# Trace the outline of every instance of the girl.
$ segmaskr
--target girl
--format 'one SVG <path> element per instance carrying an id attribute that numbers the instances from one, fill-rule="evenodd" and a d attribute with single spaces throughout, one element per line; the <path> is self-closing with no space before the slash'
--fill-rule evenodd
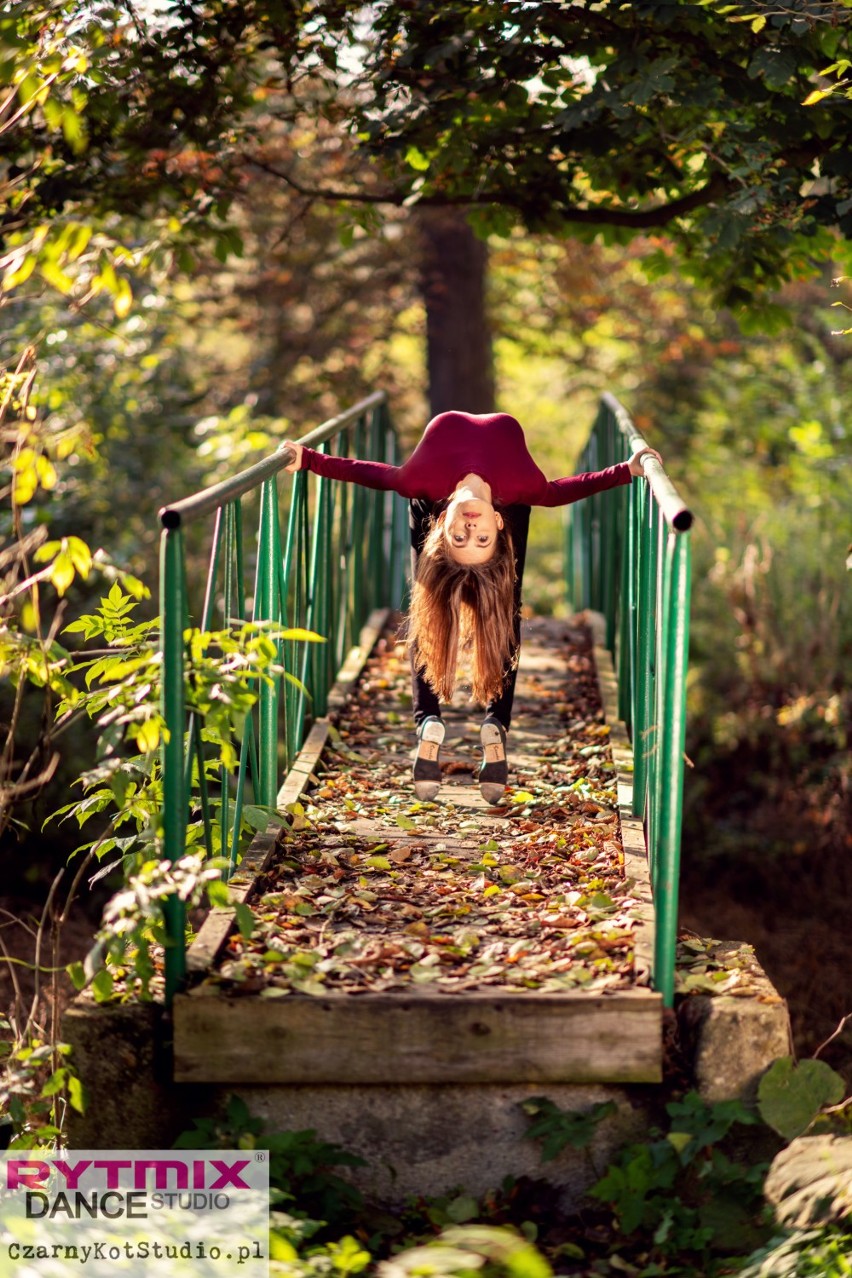
<path id="1" fill-rule="evenodd" d="M 486 707 L 480 734 L 483 756 L 478 776 L 482 796 L 491 804 L 501 803 L 508 777 L 506 742 L 510 724 L 520 642 L 521 590 L 531 505 L 558 507 L 642 476 L 641 456 L 648 453 L 660 460 L 655 450 L 642 446 L 626 461 L 601 471 L 548 481 L 530 456 L 520 424 L 508 414 L 476 415 L 450 410 L 431 419 L 411 457 L 401 466 L 324 455 L 290 440 L 282 445 L 295 453 L 288 472 L 306 468 L 317 474 L 382 490 L 392 490 L 409 499 L 413 581 L 408 630 L 412 670 L 413 710 L 419 740 L 412 772 L 418 799 L 434 800 L 441 784 L 439 753 L 445 731 L 439 703 L 453 696 L 459 650 L 469 650 L 472 671 L 472 697 Z"/>

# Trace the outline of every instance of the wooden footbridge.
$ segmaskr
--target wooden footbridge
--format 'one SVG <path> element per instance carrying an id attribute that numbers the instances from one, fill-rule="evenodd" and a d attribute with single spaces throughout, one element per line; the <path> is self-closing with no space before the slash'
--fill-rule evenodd
<path id="1" fill-rule="evenodd" d="M 337 1135 L 374 1136 L 377 1159 L 394 1162 L 388 1147 L 404 1129 L 414 1133 L 395 1161 L 417 1163 L 430 1131 L 447 1155 L 445 1177 L 456 1176 L 452 1142 L 469 1125 L 468 1153 L 458 1176 L 469 1184 L 482 1125 L 532 1089 L 589 1089 L 655 1083 L 661 1078 L 663 1010 L 673 1002 L 689 584 L 689 515 L 656 458 L 645 460 L 645 478 L 567 508 L 566 571 L 574 618 L 525 620 L 505 803 L 487 806 L 476 784 L 481 713 L 461 690 L 446 714 L 442 788 L 434 803 L 416 802 L 410 777 L 413 748 L 407 662 L 398 629 L 405 598 L 406 512 L 402 499 L 298 472 L 279 494 L 277 483 L 290 455 L 282 449 L 247 472 L 161 510 L 164 844 L 169 861 L 202 855 L 226 859 L 231 902 L 210 912 L 189 947 L 184 906 L 175 895 L 164 902 L 168 935 L 159 1006 L 146 1033 L 132 1029 L 129 1055 L 148 1060 L 164 1091 L 137 1090 L 149 1134 L 160 1107 L 245 1089 L 289 1126 L 317 1126 L 338 1107 Z M 255 638 L 252 695 L 233 699 L 232 739 L 224 730 L 222 685 L 213 725 L 198 692 L 194 637 L 218 626 Z M 379 393 L 303 438 L 305 445 L 396 463 L 400 457 L 384 397 Z M 605 396 L 578 472 L 625 460 L 642 440 L 618 401 Z M 184 527 L 208 519 L 213 533 L 206 589 L 195 598 L 185 565 Z M 109 1026 L 69 1022 L 66 1034 L 99 1069 L 98 1036 L 118 1033 L 119 1008 Z M 129 1122 L 125 1075 L 97 1091 L 123 1095 L 114 1126 Z M 353 1129 L 353 1087 L 365 1120 Z M 624 1114 L 635 1124 L 634 1102 L 623 1101 Z"/>
<path id="2" fill-rule="evenodd" d="M 173 1011 L 176 1080 L 217 1083 L 537 1080 L 653 1081 L 661 1076 L 661 1008 L 672 1001 L 687 631 L 689 515 L 655 458 L 646 460 L 646 479 L 568 508 L 567 567 L 574 602 L 594 610 L 598 643 L 580 626 L 542 620 L 527 623 L 522 649 L 517 715 L 511 732 L 512 784 L 499 808 L 485 806 L 473 778 L 478 759 L 475 709 L 461 697 L 450 713 L 442 789 L 435 804 L 414 803 L 409 776 L 413 735 L 406 710 L 407 670 L 393 606 L 403 600 L 405 503 L 399 497 L 298 474 L 293 478 L 286 532 L 282 536 L 276 478 L 290 456 L 281 450 L 249 472 L 162 510 L 165 848 L 173 862 L 184 855 L 191 807 L 200 812 L 208 851 L 229 854 L 234 908 L 213 912 L 186 957 L 181 904 L 172 899 L 164 994 Z M 226 776 L 184 701 L 191 682 L 185 630 L 189 602 L 181 528 L 201 516 L 216 516 L 208 583 L 198 622 L 207 631 L 219 605 L 224 619 L 267 629 L 273 660 L 242 738 L 237 776 Z M 394 462 L 399 454 L 383 395 L 377 394 L 304 438 L 312 446 Z M 602 468 L 629 455 L 641 440 L 622 406 L 606 396 L 579 470 Z M 243 505 L 260 494 L 255 544 L 245 546 Z M 244 817 L 259 810 L 272 820 L 245 850 Z M 641 743 L 634 777 L 628 731 Z M 308 631 L 325 637 L 322 647 L 299 640 Z"/>

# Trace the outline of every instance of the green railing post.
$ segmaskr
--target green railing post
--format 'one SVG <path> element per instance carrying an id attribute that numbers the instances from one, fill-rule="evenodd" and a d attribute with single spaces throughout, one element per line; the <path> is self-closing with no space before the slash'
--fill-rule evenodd
<path id="1" fill-rule="evenodd" d="M 254 612 L 254 621 L 280 623 L 282 616 L 278 586 L 278 570 L 281 554 L 276 480 L 274 476 L 264 482 L 261 493 L 260 530 L 258 549 L 257 589 Z M 261 807 L 274 808 L 278 785 L 278 750 L 280 685 L 277 679 L 272 682 L 261 682 L 259 694 L 259 761 L 256 800 Z M 276 639 L 277 657 L 281 658 L 282 642 Z"/>
<path id="2" fill-rule="evenodd" d="M 668 1007 L 673 1003 L 682 812 L 682 786 L 686 722 L 686 690 L 689 630 L 690 561 L 688 539 L 671 531 L 666 548 L 666 606 L 669 619 L 666 634 L 665 673 L 665 699 L 666 713 L 660 725 L 659 751 L 661 764 L 669 778 L 669 784 L 662 788 L 658 818 L 659 849 L 656 874 L 658 898 L 654 971 L 658 974 L 657 985 Z"/>
<path id="3" fill-rule="evenodd" d="M 286 605 L 283 616 L 288 626 L 298 627 L 304 625 L 306 618 L 306 607 L 304 581 L 303 552 L 307 514 L 307 472 L 299 472 L 293 477 L 287 535 L 282 570 L 285 587 Z M 287 767 L 291 764 L 298 750 L 302 737 L 305 709 L 305 697 L 289 680 L 284 689 L 286 757 Z M 289 669 L 298 664 L 295 644 L 289 641 L 285 643 L 285 665 Z"/>
<path id="4" fill-rule="evenodd" d="M 186 601 L 181 528 L 163 528 L 160 551 L 160 588 L 162 667 L 162 713 L 164 728 L 161 752 L 163 775 L 163 846 L 165 858 L 174 864 L 184 856 L 188 805 L 184 766 L 184 726 L 186 718 L 184 688 L 184 643 L 183 636 Z M 169 1004 L 186 975 L 185 937 L 186 913 L 183 901 L 173 894 L 165 898 L 163 905 L 167 942 L 164 956 L 166 1000 Z"/>
<path id="5" fill-rule="evenodd" d="M 636 568 L 638 597 L 637 616 L 637 683 L 633 695 L 634 714 L 633 718 L 634 784 L 633 805 L 634 815 L 642 816 L 646 814 L 654 734 L 655 676 L 656 587 L 655 580 L 657 561 L 655 540 L 656 530 L 655 511 L 650 490 L 643 486 L 640 504 L 640 522 L 638 539 L 638 560 Z"/>
<path id="6" fill-rule="evenodd" d="M 316 504 L 312 540 L 312 553 L 310 562 L 308 628 L 316 633 L 327 634 L 329 619 L 328 597 L 326 587 L 328 562 L 331 548 L 330 529 L 330 481 L 320 477 L 316 486 Z M 317 718 L 325 713 L 329 686 L 326 650 L 311 647 L 306 668 L 306 676 L 309 680 L 313 697 L 313 715 Z"/>
<path id="7" fill-rule="evenodd" d="M 618 678 L 619 714 L 630 735 L 633 730 L 632 690 L 635 686 L 636 672 L 636 620 L 637 614 L 636 581 L 633 569 L 636 553 L 636 488 L 631 484 L 622 503 L 623 516 L 622 533 L 625 542 L 621 558 L 621 567 L 618 600 L 619 637 L 616 667 Z"/>

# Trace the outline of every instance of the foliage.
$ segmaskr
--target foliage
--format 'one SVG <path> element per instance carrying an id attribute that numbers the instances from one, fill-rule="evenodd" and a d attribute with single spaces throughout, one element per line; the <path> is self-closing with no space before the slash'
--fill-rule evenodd
<path id="1" fill-rule="evenodd" d="M 373 7 L 369 39 L 364 34 L 353 131 L 393 182 L 387 197 L 419 203 L 473 203 L 492 231 L 520 219 L 528 229 L 624 233 L 661 227 L 685 248 L 685 269 L 712 282 L 729 304 L 752 303 L 755 290 L 804 265 L 809 252 L 819 251 L 821 227 L 845 226 L 849 215 L 849 170 L 840 122 L 851 109 L 844 97 L 808 99 L 815 77 L 831 65 L 839 68 L 848 49 L 850 18 L 844 7 L 809 4 L 792 10 L 776 9 L 745 31 L 730 6 L 646 3 L 604 9 L 531 3 L 507 15 L 503 4 L 402 5 L 389 0 Z M 333 11 L 319 35 L 328 51 L 320 73 L 330 95 L 352 37 L 353 4 Z M 298 160 L 293 158 L 289 179 L 297 181 Z"/>
<path id="2" fill-rule="evenodd" d="M 190 800 L 196 814 L 187 829 L 188 856 L 174 865 L 157 857 L 162 825 L 162 765 L 159 751 L 164 730 L 161 708 L 159 619 L 138 622 L 133 614 L 139 604 L 115 582 L 96 610 L 69 623 L 64 632 L 107 643 L 105 649 L 71 652 L 54 639 L 46 648 L 11 630 L 4 639 L 3 658 L 13 685 L 40 680 L 57 697 L 55 737 L 81 716 L 93 721 L 97 731 L 96 764 L 77 779 L 83 795 L 54 812 L 53 820 L 75 820 L 80 830 L 94 820 L 99 828 L 96 838 L 76 850 L 87 855 L 77 877 L 93 858 L 104 863 L 89 882 L 97 881 L 119 867 L 127 885 L 106 907 L 95 956 L 71 969 L 77 988 L 92 980 L 94 996 L 103 1002 L 114 994 L 114 976 L 97 962 L 103 957 L 125 978 L 128 960 L 133 976 L 122 988 L 149 999 L 155 970 L 151 947 L 165 945 L 163 902 L 172 896 L 195 906 L 204 894 L 221 905 L 228 894 L 220 879 L 244 834 L 266 827 L 271 813 L 253 804 L 242 805 L 232 845 L 222 846 L 222 822 L 214 818 L 228 799 L 228 778 L 239 765 L 235 745 L 242 737 L 260 685 L 285 673 L 278 659 L 280 640 L 317 636 L 248 622 L 215 632 L 186 631 L 188 671 L 186 699 L 189 712 L 196 717 L 203 759 L 194 753 Z M 206 806 L 201 796 L 223 791 Z M 58 551 L 51 564 L 62 563 Z"/>
<path id="3" fill-rule="evenodd" d="M 0 124 L 0 153 L 6 168 L 6 287 L 19 285 L 34 275 L 77 301 L 104 291 L 113 296 L 116 316 L 125 317 L 132 303 L 131 273 L 171 250 L 177 237 L 210 233 L 226 253 L 235 236 L 222 222 L 229 202 L 223 186 L 214 200 L 208 190 L 224 177 L 230 145 L 229 125 L 249 101 L 251 87 L 246 70 L 260 38 L 256 30 L 244 40 L 252 15 L 242 6 L 177 4 L 172 21 L 138 18 L 131 4 L 66 0 L 34 4 L 21 0 L 5 7 L 0 33 L 5 53 L 0 72 L 5 93 L 5 117 Z M 140 236 L 139 212 L 151 208 L 150 194 L 157 192 L 153 219 Z"/>
<path id="4" fill-rule="evenodd" d="M 50 1146 L 60 1137 L 64 1122 L 65 1110 L 68 1105 L 82 1113 L 86 1106 L 85 1091 L 70 1059 L 71 1047 L 63 1042 L 45 1042 L 37 1036 L 15 1035 L 9 1021 L 0 1015 L 0 1030 L 10 1031 L 10 1038 L 0 1040 L 0 1134 L 12 1148 L 29 1148 Z"/>
<path id="5" fill-rule="evenodd" d="M 2 32 L 14 55 L 1 65 L 10 93 L 1 153 L 10 167 L 7 282 L 15 287 L 35 273 L 66 294 L 111 290 L 118 314 L 126 314 L 132 299 L 131 272 L 174 250 L 184 270 L 192 264 L 186 247 L 205 236 L 222 258 L 243 252 L 243 241 L 230 213 L 255 174 L 265 172 L 302 197 L 341 205 L 353 224 L 374 228 L 376 207 L 474 206 L 481 227 L 504 232 L 512 226 L 618 239 L 662 228 L 682 247 L 685 270 L 707 280 L 729 304 L 749 306 L 757 293 L 829 252 L 830 232 L 850 229 L 850 169 L 844 141 L 852 106 L 844 91 L 852 23 L 846 0 L 738 14 L 735 6 L 652 1 L 613 8 L 528 3 L 508 14 L 499 0 L 472 6 L 461 0 L 436 7 L 379 0 L 366 23 L 360 0 L 300 8 L 269 0 L 238 6 L 218 0 L 172 5 L 168 15 L 139 16 L 128 4 L 67 0 L 55 5 L 8 5 Z M 318 178 L 313 160 L 324 149 L 365 156 L 374 164 Z M 133 219 L 140 211 L 152 215 L 144 233 L 119 239 L 109 219 Z"/>
<path id="6" fill-rule="evenodd" d="M 797 1064 L 788 1056 L 775 1061 L 761 1078 L 758 1090 L 758 1105 L 762 1119 L 786 1140 L 791 1140 L 807 1131 L 820 1111 L 826 1106 L 837 1105 L 843 1098 L 845 1090 L 843 1079 L 824 1062 L 817 1059 L 805 1060 Z"/>
<path id="7" fill-rule="evenodd" d="M 555 1206 L 558 1196 L 543 1180 L 530 1182 L 512 1210 L 514 1183 L 479 1200 L 463 1191 L 437 1199 L 423 1199 L 389 1213 L 364 1198 L 332 1169 L 364 1165 L 340 1148 L 318 1140 L 314 1131 L 270 1133 L 238 1097 L 231 1097 L 220 1117 L 199 1119 L 178 1141 L 179 1147 L 269 1149 L 272 1155 L 273 1212 L 271 1273 L 288 1278 L 310 1278 L 314 1275 L 374 1272 L 381 1278 L 421 1274 L 442 1278 L 544 1278 L 556 1271 L 586 1276 L 630 1273 L 640 1278 L 671 1274 L 735 1274 L 751 1278 L 826 1274 L 840 1278 L 848 1273 L 850 1235 L 841 1228 L 804 1228 L 771 1237 L 760 1194 L 766 1165 L 754 1163 L 753 1144 L 740 1142 L 742 1124 L 754 1126 L 760 1142 L 759 1118 L 736 1102 L 705 1104 L 693 1093 L 669 1102 L 667 1131 L 652 1130 L 646 1142 L 631 1144 L 617 1154 L 591 1196 L 615 1207 L 622 1230 L 614 1237 L 586 1203 L 579 1217 L 564 1217 Z M 558 1108 L 542 1096 L 535 1099 L 534 1127 L 544 1115 L 559 1126 Z M 523 1213 L 537 1203 L 541 1229 Z M 593 1140 L 594 1125 L 587 1122 L 584 1142 Z"/>
<path id="8" fill-rule="evenodd" d="M 243 1100 L 237 1096 L 229 1096 L 222 1115 L 213 1118 L 201 1117 L 175 1141 L 175 1148 L 204 1149 L 229 1148 L 269 1150 L 270 1159 L 270 1183 L 273 1207 L 294 1212 L 297 1217 L 317 1222 L 332 1230 L 351 1227 L 364 1205 L 363 1197 L 357 1189 L 333 1170 L 337 1167 L 355 1168 L 363 1165 L 363 1160 L 334 1144 L 318 1139 L 314 1130 L 269 1132 L 263 1120 L 252 1116 Z"/>
<path id="9" fill-rule="evenodd" d="M 280 1278 L 322 1278 L 328 1275 L 350 1275 L 365 1272 L 372 1261 L 371 1255 L 355 1237 L 346 1234 L 341 1239 L 322 1242 L 313 1241 L 317 1228 L 317 1222 L 287 1216 L 283 1213 L 275 1213 L 276 1224 L 271 1231 L 270 1244 L 270 1273 Z"/>
<path id="10" fill-rule="evenodd" d="M 380 1264 L 376 1272 L 379 1278 L 411 1278 L 415 1275 L 428 1275 L 432 1278 L 473 1278 L 474 1274 L 486 1278 L 549 1278 L 553 1273 L 551 1266 L 531 1242 L 511 1230 L 483 1225 L 469 1225 L 444 1230 L 439 1238 L 420 1247 L 411 1248 Z"/>
<path id="11" fill-rule="evenodd" d="M 245 623 L 214 632 L 187 629 L 187 710 L 196 718 L 202 758 L 194 751 L 189 802 L 196 813 L 185 834 L 188 855 L 174 865 L 154 855 L 161 839 L 163 791 L 160 746 L 165 729 L 161 709 L 160 677 L 162 654 L 155 645 L 159 620 L 136 622 L 132 615 L 137 604 L 115 584 L 96 612 L 76 619 L 65 630 L 82 634 L 86 641 L 102 638 L 109 646 L 92 657 L 85 650 L 76 658 L 56 645 L 50 676 L 59 695 L 57 732 L 75 715 L 86 714 L 99 729 L 96 766 L 79 777 L 84 797 L 57 810 L 53 819 L 75 820 L 81 829 L 94 818 L 109 820 L 93 842 L 77 850 L 101 861 L 110 854 L 119 854 L 96 873 L 98 879 L 120 865 L 127 886 L 108 904 L 98 936 L 98 953 L 120 966 L 131 952 L 134 992 L 149 999 L 155 970 L 150 947 L 165 945 L 164 902 L 173 895 L 193 907 L 205 893 L 212 903 L 224 904 L 227 893 L 220 881 L 244 833 L 265 828 L 272 813 L 254 804 L 240 806 L 241 829 L 232 835 L 216 817 L 228 802 L 228 779 L 239 767 L 235 745 L 250 728 L 248 717 L 257 700 L 259 685 L 285 673 L 278 659 L 280 641 L 290 638 L 318 638 L 301 631 L 282 630 L 260 623 Z M 114 982 L 108 970 L 86 971 L 78 964 L 73 973 L 78 987 L 93 978 L 95 996 L 103 1001 L 113 994 Z M 204 800 L 220 786 L 220 799 Z M 232 837 L 230 848 L 221 840 Z"/>
<path id="12" fill-rule="evenodd" d="M 353 1274 L 363 1272 L 391 1241 L 397 1254 L 381 1263 L 375 1272 L 389 1278 L 418 1273 L 465 1275 L 475 1272 L 489 1278 L 546 1278 L 553 1270 L 524 1233 L 484 1223 L 458 1225 L 480 1215 L 477 1200 L 461 1194 L 448 1201 L 428 1200 L 419 1212 L 408 1210 L 404 1217 L 415 1242 L 425 1233 L 434 1235 L 422 1246 L 406 1247 L 397 1213 L 393 1216 L 369 1203 L 351 1183 L 339 1176 L 333 1168 L 364 1166 L 363 1160 L 334 1144 L 319 1140 L 314 1130 L 269 1132 L 263 1120 L 253 1117 L 242 1099 L 231 1095 L 221 1116 L 199 1118 L 175 1141 L 175 1147 L 198 1149 L 229 1148 L 269 1150 L 272 1223 L 270 1246 L 272 1274 L 288 1278 L 302 1278 L 322 1274 Z"/>
<path id="13" fill-rule="evenodd" d="M 94 945 L 85 961 L 72 963 L 68 970 L 77 991 L 90 985 L 95 1002 L 104 1003 L 120 997 L 152 1000 L 159 991 L 152 986 L 158 972 L 154 951 L 163 951 L 171 944 L 166 921 L 167 902 L 176 897 L 189 909 L 203 904 L 224 905 L 230 904 L 230 894 L 222 879 L 228 865 L 222 858 L 207 860 L 197 852 L 173 863 L 167 860 L 145 860 L 134 873 L 127 873 L 125 884 L 107 903 Z"/>
<path id="14" fill-rule="evenodd" d="M 852 1271 L 852 1233 L 834 1227 L 800 1231 L 774 1238 L 763 1248 L 754 1253 L 739 1273 L 739 1278 L 847 1278 Z"/>
<path id="15" fill-rule="evenodd" d="M 586 1147 L 590 1142 L 600 1122 L 616 1111 L 616 1104 L 612 1101 L 596 1103 L 587 1113 L 573 1113 L 562 1110 L 547 1097 L 532 1097 L 522 1103 L 521 1108 L 526 1115 L 534 1120 L 528 1128 L 526 1134 L 529 1139 L 542 1139 L 542 1161 L 546 1162 L 554 1158 L 567 1146 L 577 1149 Z"/>
<path id="16" fill-rule="evenodd" d="M 704 1256 L 712 1249 L 740 1251 L 754 1236 L 754 1218 L 759 1213 L 761 1188 L 766 1168 L 760 1165 L 745 1167 L 723 1150 L 723 1142 L 736 1125 L 754 1125 L 756 1116 L 737 1101 L 708 1105 L 695 1093 L 688 1093 L 681 1101 L 672 1101 L 665 1107 L 672 1121 L 669 1131 L 651 1130 L 650 1140 L 625 1147 L 590 1192 L 592 1197 L 612 1206 L 621 1235 L 641 1234 L 662 1257 L 690 1251 Z"/>
<path id="17" fill-rule="evenodd" d="M 66 633 L 81 634 L 85 640 L 103 639 L 108 647 L 91 655 L 85 649 L 76 655 L 57 643 L 52 647 L 45 677 L 58 695 L 57 731 L 76 717 L 86 715 L 98 728 L 98 757 L 94 768 L 79 778 L 85 797 L 58 810 L 53 817 L 67 820 L 73 817 L 81 828 L 93 817 L 114 808 L 109 834 L 102 833 L 90 848 L 100 858 L 117 849 L 128 868 L 137 849 L 157 841 L 161 798 L 160 746 L 163 730 L 160 695 L 159 619 L 137 622 L 133 616 L 137 603 L 115 583 L 94 612 L 78 618 L 66 627 Z M 240 738 L 260 684 L 284 673 L 278 662 L 278 641 L 291 635 L 260 624 L 244 623 L 220 631 L 203 632 L 196 627 L 185 632 L 190 675 L 187 680 L 187 707 L 202 720 L 201 739 L 214 749 L 203 765 L 206 781 L 218 781 L 220 767 L 232 772 L 238 762 L 233 740 Z M 190 845 L 201 842 L 206 832 L 197 822 L 189 839 Z M 134 834 L 121 842 L 115 833 L 126 825 Z M 200 780 L 197 761 L 194 774 L 196 787 Z M 213 836 L 212 852 L 220 851 Z"/>

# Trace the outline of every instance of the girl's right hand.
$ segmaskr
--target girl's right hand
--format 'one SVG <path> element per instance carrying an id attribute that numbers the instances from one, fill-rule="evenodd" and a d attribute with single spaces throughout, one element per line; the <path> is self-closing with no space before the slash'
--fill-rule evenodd
<path id="1" fill-rule="evenodd" d="M 298 471 L 302 468 L 302 463 L 303 447 L 300 443 L 288 440 L 285 440 L 282 446 L 282 450 L 289 449 L 295 454 L 293 461 L 283 468 L 289 473 L 294 473 Z"/>
<path id="2" fill-rule="evenodd" d="M 643 446 L 636 449 L 629 459 L 628 463 L 631 475 L 638 477 L 644 477 L 644 470 L 640 459 L 647 455 L 653 456 L 656 460 L 662 464 L 662 458 L 658 451 L 648 446 Z"/>

